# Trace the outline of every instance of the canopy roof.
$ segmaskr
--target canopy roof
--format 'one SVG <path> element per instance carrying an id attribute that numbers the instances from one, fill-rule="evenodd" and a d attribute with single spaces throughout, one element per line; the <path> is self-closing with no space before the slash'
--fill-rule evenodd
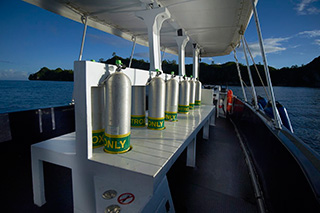
<path id="1" fill-rule="evenodd" d="M 174 38 L 177 34 L 177 29 L 183 29 L 185 33 L 190 39 L 185 49 L 187 58 L 192 56 L 192 44 L 195 43 L 201 48 L 201 57 L 209 57 L 229 54 L 232 50 L 231 44 L 238 44 L 240 38 L 239 31 L 246 29 L 252 14 L 251 0 L 157 0 L 158 4 L 162 7 L 167 7 L 172 17 L 164 22 L 161 29 L 161 48 L 166 52 L 178 55 L 178 47 Z M 148 34 L 146 25 L 141 19 L 135 16 L 135 12 L 146 9 L 144 2 L 149 3 L 155 0 L 23 0 L 25 1 L 60 15 L 78 22 L 82 22 L 82 15 L 88 15 L 88 26 L 116 35 L 128 40 L 135 38 L 138 44 L 148 46 Z"/>

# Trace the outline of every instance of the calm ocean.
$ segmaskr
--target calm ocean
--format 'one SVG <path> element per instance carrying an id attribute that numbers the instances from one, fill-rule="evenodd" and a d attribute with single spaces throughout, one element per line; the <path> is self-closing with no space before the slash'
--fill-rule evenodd
<path id="1" fill-rule="evenodd" d="M 44 81 L 0 81 L 0 113 L 25 110 L 39 108 L 47 107 L 68 105 L 72 99 L 73 87 L 73 82 Z"/>
<path id="2" fill-rule="evenodd" d="M 48 107 L 66 105 L 70 103 L 72 99 L 73 87 L 73 82 L 41 81 L 0 81 L 0 113 L 1 113 Z M 294 131 L 296 135 L 312 148 L 320 154 L 320 101 L 320 89 L 312 88 L 280 87 L 274 87 L 275 96 L 278 101 L 286 107 L 291 120 Z M 234 92 L 235 95 L 242 98 L 242 91 L 240 87 L 230 87 Z M 266 97 L 262 87 L 257 87 L 257 94 Z M 250 89 L 245 89 L 249 100 L 250 100 Z"/>
<path id="3" fill-rule="evenodd" d="M 286 108 L 290 118 L 293 129 L 295 134 L 318 153 L 320 154 L 320 104 L 320 88 L 289 87 L 274 87 L 274 92 L 276 100 L 278 101 Z M 241 87 L 228 87 L 232 89 L 234 94 L 242 99 L 243 98 L 242 91 Z M 262 87 L 256 87 L 256 94 L 266 98 L 265 91 Z M 251 88 L 246 88 L 246 93 L 248 101 L 251 100 L 252 95 Z"/>

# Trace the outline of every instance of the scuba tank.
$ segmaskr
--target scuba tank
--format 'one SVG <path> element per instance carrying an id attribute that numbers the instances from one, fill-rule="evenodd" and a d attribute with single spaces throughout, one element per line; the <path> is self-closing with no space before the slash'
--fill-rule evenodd
<path id="1" fill-rule="evenodd" d="M 103 86 L 99 86 L 97 87 L 92 87 L 91 90 L 91 101 L 92 129 L 92 138 L 93 148 L 95 148 L 100 147 L 104 145 L 104 115 L 103 117 L 104 109 L 104 88 Z"/>
<path id="2" fill-rule="evenodd" d="M 178 113 L 182 113 L 187 114 L 189 113 L 189 109 L 190 91 L 190 86 L 188 81 L 186 75 L 184 75 L 182 80 L 179 85 L 179 98 L 178 109 Z"/>
<path id="3" fill-rule="evenodd" d="M 115 153 L 113 154 L 123 153 L 129 151 L 130 147 L 130 140 L 131 128 L 130 124 L 131 110 L 131 81 L 128 76 L 120 70 L 125 68 L 119 59 L 116 61 L 117 69 L 113 74 L 109 75 L 105 82 L 105 146 L 104 151 L 108 153 Z"/>
<path id="4" fill-rule="evenodd" d="M 189 82 L 190 86 L 190 98 L 189 105 L 189 109 L 192 110 L 194 109 L 195 101 L 195 90 L 196 84 L 194 80 L 193 81 L 193 77 L 191 74 Z"/>
<path id="5" fill-rule="evenodd" d="M 195 87 L 195 106 L 200 106 L 201 104 L 201 90 L 202 84 L 199 80 L 199 78 L 196 78 Z"/>
<path id="6" fill-rule="evenodd" d="M 164 80 L 159 76 L 162 74 L 161 71 L 157 71 L 157 73 L 155 77 L 150 80 L 147 84 L 149 88 L 148 103 L 148 128 L 154 130 L 161 130 L 165 129 L 164 123 L 165 115 L 165 91 L 166 89 Z"/>
<path id="7" fill-rule="evenodd" d="M 131 112 L 131 127 L 145 127 L 146 125 L 145 121 L 146 115 L 145 117 L 146 105 L 146 87 L 144 86 L 132 86 L 132 93 Z"/>
<path id="8" fill-rule="evenodd" d="M 174 79 L 175 75 L 174 76 L 174 72 L 171 72 L 171 79 L 166 82 L 166 97 L 165 116 L 165 120 L 172 121 L 177 121 L 178 103 L 178 99 L 179 93 L 178 95 L 179 89 L 179 85 L 178 81 Z"/>

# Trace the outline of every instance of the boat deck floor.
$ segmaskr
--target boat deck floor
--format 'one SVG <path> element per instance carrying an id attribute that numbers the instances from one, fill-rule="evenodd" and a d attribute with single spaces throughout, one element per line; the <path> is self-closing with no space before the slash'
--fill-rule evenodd
<path id="1" fill-rule="evenodd" d="M 195 168 L 185 167 L 186 152 L 183 152 L 171 169 L 168 174 L 168 179 L 175 207 L 176 212 L 256 212 L 255 199 L 243 154 L 233 127 L 231 123 L 225 119 L 217 119 L 216 126 L 210 128 L 210 140 L 202 140 L 202 131 L 197 137 L 197 160 Z M 1 143 L 0 156 L 0 163 L 2 172 L 0 177 L 1 183 L 1 209 L 4 212 L 33 212 L 37 213 L 58 212 L 73 212 L 72 181 L 70 169 L 48 163 L 44 163 L 45 188 L 46 199 L 47 203 L 40 208 L 33 204 L 33 200 L 31 170 L 31 160 L 30 147 L 25 147 L 20 144 Z"/>
<path id="2" fill-rule="evenodd" d="M 245 160 L 244 155 L 240 146 L 238 138 L 231 122 L 223 118 L 216 119 L 216 126 L 210 126 L 210 137 L 208 141 L 201 138 L 201 131 L 197 138 L 197 151 L 196 168 L 185 167 L 186 152 L 182 154 L 173 166 L 167 175 L 176 212 L 257 212 L 257 208 L 249 174 Z"/>

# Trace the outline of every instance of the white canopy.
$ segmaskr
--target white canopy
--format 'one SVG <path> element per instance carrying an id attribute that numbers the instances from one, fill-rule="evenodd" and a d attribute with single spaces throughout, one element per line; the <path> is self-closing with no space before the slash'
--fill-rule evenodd
<path id="1" fill-rule="evenodd" d="M 251 0 L 158 0 L 159 5 L 168 9 L 172 17 L 163 23 L 161 30 L 161 49 L 168 53 L 178 54 L 178 47 L 174 38 L 177 34 L 177 29 L 183 29 L 185 33 L 190 39 L 186 47 L 186 57 L 192 57 L 192 44 L 195 43 L 201 48 L 201 57 L 209 57 L 229 54 L 232 50 L 231 44 L 238 44 L 240 39 L 239 30 L 245 31 L 252 14 Z M 128 40 L 135 38 L 138 44 L 148 46 L 148 37 L 147 28 L 143 20 L 135 16 L 135 12 L 146 9 L 144 2 L 149 3 L 155 0 L 23 0 L 25 1 L 70 19 L 81 22 L 81 17 L 87 15 L 88 17 L 88 26 L 116 35 Z"/>

